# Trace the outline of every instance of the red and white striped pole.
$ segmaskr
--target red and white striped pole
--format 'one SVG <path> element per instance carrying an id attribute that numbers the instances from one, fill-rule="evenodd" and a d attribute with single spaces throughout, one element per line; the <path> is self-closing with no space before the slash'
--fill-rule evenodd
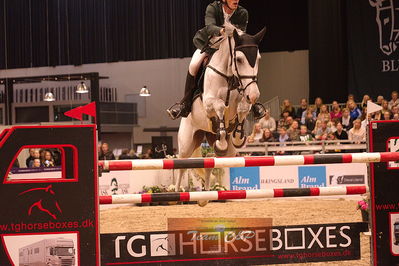
<path id="1" fill-rule="evenodd" d="M 399 161 L 399 152 L 377 152 L 375 153 L 359 153 L 337 154 L 302 155 L 270 156 L 249 157 L 207 158 L 179 159 L 169 159 L 123 160 L 99 161 L 99 165 L 103 171 L 130 170 L 166 169 L 179 169 L 202 168 L 214 168 L 237 167 L 271 166 L 292 165 L 326 164 L 347 163 L 372 163 L 394 161 Z"/>
<path id="2" fill-rule="evenodd" d="M 363 194 L 369 191 L 367 186 L 343 186 L 341 187 L 326 187 L 304 188 L 293 188 L 273 189 L 251 190 L 210 191 L 192 192 L 151 193 L 139 194 L 128 194 L 105 196 L 100 196 L 100 204 L 127 204 L 153 202 L 178 201 L 180 202 L 189 201 L 221 200 L 244 199 L 257 199 L 283 197 L 303 197 L 308 196 L 312 197 L 319 196 L 348 195 Z"/>

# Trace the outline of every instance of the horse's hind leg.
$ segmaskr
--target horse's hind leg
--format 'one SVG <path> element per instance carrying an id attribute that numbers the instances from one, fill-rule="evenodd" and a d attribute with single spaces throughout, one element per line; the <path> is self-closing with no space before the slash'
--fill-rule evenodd
<path id="1" fill-rule="evenodd" d="M 209 191 L 210 187 L 210 180 L 212 169 L 213 168 L 206 168 L 205 171 L 204 189 L 205 191 Z M 198 205 L 202 207 L 206 206 L 208 204 L 209 200 L 200 200 L 199 202 L 198 200 Z"/>

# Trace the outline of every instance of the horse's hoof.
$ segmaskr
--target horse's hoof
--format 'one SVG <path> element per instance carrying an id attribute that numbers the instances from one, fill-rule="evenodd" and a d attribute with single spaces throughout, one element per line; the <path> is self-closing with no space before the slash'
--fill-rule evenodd
<path id="1" fill-rule="evenodd" d="M 247 138 L 245 135 L 244 138 L 238 139 L 234 138 L 232 139 L 232 143 L 235 148 L 241 148 L 245 145 Z"/>
<path id="2" fill-rule="evenodd" d="M 221 142 L 217 140 L 215 143 L 214 148 L 215 152 L 217 156 L 225 156 L 227 153 L 228 147 L 227 142 L 226 140 L 225 145 L 221 145 Z"/>
<path id="3" fill-rule="evenodd" d="M 205 201 L 198 201 L 198 205 L 201 207 L 205 207 L 208 203 L 210 201 L 207 200 Z"/>

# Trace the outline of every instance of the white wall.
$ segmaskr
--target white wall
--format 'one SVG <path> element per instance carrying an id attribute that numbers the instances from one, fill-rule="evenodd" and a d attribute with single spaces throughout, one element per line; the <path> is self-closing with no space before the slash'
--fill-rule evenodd
<path id="1" fill-rule="evenodd" d="M 151 97 L 146 97 L 146 116 L 139 119 L 139 127 L 134 128 L 134 143 L 151 143 L 151 136 L 159 136 L 159 133 L 143 133 L 143 128 L 164 126 L 177 127 L 180 122 L 170 120 L 165 111 L 170 105 L 182 98 L 184 88 L 184 84 L 190 58 L 171 59 L 140 61 L 93 64 L 78 66 L 67 66 L 17 69 L 0 71 L 0 77 L 15 77 L 60 74 L 91 72 L 99 72 L 101 76 L 108 76 L 110 79 L 100 80 L 100 86 L 118 88 L 118 100 L 123 102 L 126 94 L 138 94 L 143 85 L 147 85 L 152 93 Z M 300 98 L 308 96 L 309 90 L 308 67 L 308 51 L 296 51 L 294 52 L 285 52 L 263 53 L 259 71 L 259 87 L 261 91 L 261 101 L 263 102 L 273 97 L 290 98 L 295 104 Z M 60 86 L 60 83 L 47 83 L 45 84 L 29 84 L 28 87 Z M 176 133 L 170 133 L 166 135 L 173 136 L 176 146 Z M 130 146 L 130 142 L 125 144 Z"/>

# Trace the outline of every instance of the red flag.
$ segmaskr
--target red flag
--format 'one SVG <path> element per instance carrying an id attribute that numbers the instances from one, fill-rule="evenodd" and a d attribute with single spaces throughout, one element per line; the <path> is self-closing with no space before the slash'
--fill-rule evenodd
<path id="1" fill-rule="evenodd" d="M 82 107 L 81 112 L 84 114 L 94 117 L 96 117 L 96 103 L 94 102 L 92 102 Z"/>
<path id="2" fill-rule="evenodd" d="M 64 115 L 69 117 L 77 119 L 81 121 L 83 120 L 82 115 L 83 113 L 81 109 L 82 109 L 82 107 L 78 107 L 73 109 L 72 109 L 64 113 Z"/>

